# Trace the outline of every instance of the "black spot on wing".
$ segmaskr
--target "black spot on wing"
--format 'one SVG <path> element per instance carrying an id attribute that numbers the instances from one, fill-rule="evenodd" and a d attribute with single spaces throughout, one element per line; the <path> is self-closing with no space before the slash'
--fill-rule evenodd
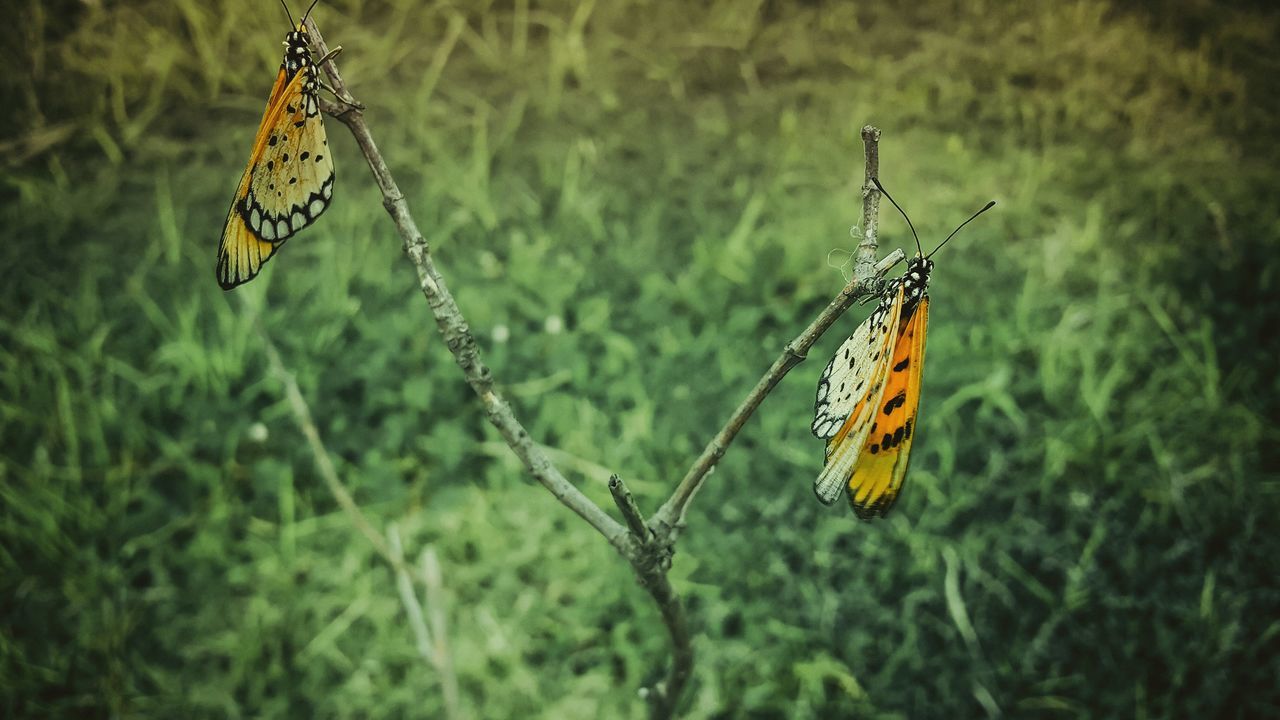
<path id="1" fill-rule="evenodd" d="M 883 410 L 885 415 L 890 415 L 896 408 L 905 404 L 906 396 L 905 391 L 901 391 L 887 401 Z"/>

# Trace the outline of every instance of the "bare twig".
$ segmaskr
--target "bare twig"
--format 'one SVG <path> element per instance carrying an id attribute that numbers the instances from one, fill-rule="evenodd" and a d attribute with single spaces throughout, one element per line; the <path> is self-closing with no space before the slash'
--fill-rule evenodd
<path id="1" fill-rule="evenodd" d="M 628 531 L 570 483 L 533 440 L 495 384 L 490 370 L 483 362 L 471 331 L 431 256 L 428 244 L 414 221 L 403 195 L 372 138 L 363 116 L 363 110 L 350 94 L 333 60 L 329 59 L 322 66 L 341 104 L 323 103 L 322 108 L 348 127 L 366 159 L 383 197 L 383 205 L 392 219 L 402 240 L 404 252 L 417 271 L 420 289 L 427 301 L 442 336 L 469 384 L 479 398 L 490 421 L 532 475 L 563 504 L 579 515 L 624 554 L 630 551 Z M 322 58 L 329 51 L 313 18 L 308 18 L 307 27 L 314 49 Z"/>
<path id="2" fill-rule="evenodd" d="M 574 473 L 580 474 L 586 479 L 606 486 L 613 473 L 610 469 L 590 460 L 556 447 L 539 444 L 540 449 L 558 466 Z M 484 441 L 477 444 L 476 448 L 483 454 L 496 458 L 501 457 L 505 458 L 510 452 L 510 448 L 503 441 Z"/>
<path id="3" fill-rule="evenodd" d="M 877 278 L 904 258 L 902 251 L 897 249 L 879 263 L 875 263 L 879 194 L 870 181 L 878 172 L 878 142 L 880 130 L 868 125 L 862 131 L 866 152 L 866 163 L 863 200 L 863 241 L 859 245 L 854 277 L 802 333 L 785 346 L 780 355 L 694 462 L 671 496 L 647 523 L 653 538 L 642 548 L 648 552 L 648 562 L 636 565 L 642 580 L 662 611 L 673 646 L 673 665 L 665 682 L 653 691 L 650 707 L 656 717 L 668 717 L 673 711 L 692 672 L 693 652 L 682 605 L 671 590 L 664 568 L 670 562 L 678 536 L 684 525 L 687 508 L 741 429 L 768 395 L 791 369 L 805 359 L 810 348 L 825 332 L 859 297 L 870 293 Z M 651 575 L 645 575 L 644 566 L 656 569 Z"/>
<path id="4" fill-rule="evenodd" d="M 658 606 L 672 646 L 672 665 L 664 679 L 653 686 L 641 689 L 640 694 L 649 704 L 650 716 L 655 719 L 674 717 L 685 686 L 692 674 L 694 655 L 684 606 L 672 587 L 668 577 L 674 544 L 657 538 L 646 524 L 641 513 L 624 481 L 614 474 L 608 483 L 611 493 L 632 534 L 637 550 L 631 560 L 640 583 L 650 594 Z"/>
<path id="5" fill-rule="evenodd" d="M 636 541 L 640 543 L 645 543 L 649 541 L 650 533 L 645 523 L 642 515 L 631 493 L 622 479 L 615 474 L 609 479 L 609 488 L 615 502 L 627 525 Z"/>
<path id="6" fill-rule="evenodd" d="M 649 555 L 658 561 L 637 567 L 640 582 L 650 594 L 658 606 L 668 633 L 673 652 L 672 665 L 663 681 L 651 688 L 642 689 L 641 694 L 649 703 L 650 717 L 656 719 L 674 717 L 679 702 L 692 675 L 694 656 L 683 603 L 673 590 L 667 574 L 670 562 L 670 554 Z"/>
<path id="7" fill-rule="evenodd" d="M 671 496 L 651 519 L 649 525 L 659 538 L 669 538 L 672 543 L 684 523 L 684 516 L 691 499 L 725 453 L 730 444 L 764 399 L 790 370 L 806 358 L 808 350 L 825 332 L 860 296 L 868 293 L 874 279 L 902 260 L 904 255 L 900 249 L 896 249 L 877 264 L 873 265 L 870 273 L 850 281 L 819 316 L 798 336 L 785 346 L 781 354 L 699 456 Z M 870 220 L 873 226 L 876 220 L 873 214 Z"/>
<path id="8" fill-rule="evenodd" d="M 876 148 L 879 131 L 869 126 L 862 131 L 867 148 L 867 184 L 864 188 L 864 241 L 860 245 L 855 277 L 810 325 L 789 345 L 695 462 L 674 493 L 647 524 L 622 481 L 611 481 L 610 488 L 628 526 L 621 526 L 566 479 L 541 446 L 533 441 L 495 385 L 490 369 L 483 364 L 472 333 L 438 269 L 398 187 L 375 144 L 363 119 L 363 107 L 349 94 L 333 60 L 321 64 L 340 103 L 322 101 L 322 109 L 346 125 L 364 154 L 383 197 L 383 204 L 402 238 L 404 252 L 417 271 L 420 289 L 429 305 L 439 330 L 469 384 L 480 399 L 489 420 L 532 475 L 559 500 L 594 527 L 632 564 L 640 581 L 657 604 L 671 640 L 673 661 L 664 681 L 644 691 L 654 718 L 672 717 L 693 672 L 693 650 L 684 608 L 666 576 L 688 504 L 747 420 L 787 372 L 804 359 L 809 348 L 859 296 L 870 293 L 876 277 L 903 258 L 899 250 L 878 264 L 874 264 L 878 193 L 866 189 L 877 169 Z M 309 18 L 306 25 L 315 50 L 323 57 L 328 50 L 314 20 Z"/>
<path id="9" fill-rule="evenodd" d="M 810 348 L 825 332 L 859 297 L 870 293 L 877 278 L 904 258 L 902 250 L 896 250 L 877 264 L 874 259 L 877 247 L 879 194 L 871 180 L 879 172 L 878 151 L 879 129 L 867 124 L 862 130 L 866 160 L 863 190 L 863 240 L 859 245 L 854 277 L 805 330 L 785 346 L 781 354 L 695 461 L 672 495 L 655 514 L 649 524 L 659 539 L 673 543 L 683 525 L 686 510 L 694 495 L 721 459 L 736 436 L 765 398 L 790 370 L 805 359 Z"/>
<path id="10" fill-rule="evenodd" d="M 880 197 L 881 193 L 871 179 L 879 177 L 879 166 L 878 143 L 881 133 L 879 129 L 871 125 L 865 125 L 861 131 L 864 147 L 865 164 L 864 181 L 862 188 L 863 208 L 862 240 L 858 245 L 855 263 L 855 277 L 867 277 L 867 272 L 875 263 L 878 241 L 878 217 Z"/>
<path id="11" fill-rule="evenodd" d="M 423 658 L 434 666 L 436 665 L 431 637 L 422 607 L 418 600 L 409 573 L 396 568 L 397 589 L 409 620 L 410 627 L 414 635 L 418 652 Z M 392 556 L 403 566 L 404 555 L 402 542 L 397 524 L 393 523 L 388 528 L 387 535 Z"/>
<path id="12" fill-rule="evenodd" d="M 349 93 L 332 59 L 322 65 L 341 103 L 322 102 L 322 109 L 348 126 L 365 157 L 383 197 L 383 205 L 391 217 L 402 240 L 404 252 L 417 271 L 420 289 L 429 305 L 440 332 L 470 386 L 480 399 L 488 418 L 529 471 L 553 495 L 602 534 L 629 561 L 660 610 L 673 646 L 673 664 L 666 681 L 648 693 L 653 717 L 671 718 L 692 670 L 692 650 L 683 607 L 666 577 L 670 554 L 667 548 L 652 548 L 636 540 L 631 533 L 573 486 L 529 435 L 495 385 L 490 370 L 482 362 L 473 335 L 439 271 L 399 189 L 364 122 L 362 108 Z M 306 23 L 314 50 L 323 57 L 328 50 L 313 18 Z"/>
<path id="13" fill-rule="evenodd" d="M 679 534 L 685 523 L 685 514 L 692 499 L 723 456 L 738 433 L 768 395 L 787 373 L 806 358 L 808 350 L 858 298 L 873 291 L 876 279 L 904 258 L 903 251 L 896 250 L 875 264 L 879 193 L 875 191 L 870 179 L 878 172 L 878 129 L 867 125 L 862 132 L 867 158 L 864 188 L 870 185 L 874 193 L 863 192 L 863 241 L 859 246 L 859 263 L 855 264 L 855 276 L 801 334 L 786 345 L 780 355 L 694 462 L 671 496 L 647 523 L 654 538 L 643 548 L 650 554 L 649 566 L 669 563 Z M 657 688 L 658 707 L 674 711 L 674 702 L 679 699 L 692 669 L 692 650 L 680 600 L 672 594 L 664 572 L 660 576 L 661 585 L 651 587 L 642 572 L 641 577 L 662 610 L 674 648 L 673 666 L 663 686 Z M 861 263 L 862 257 L 870 257 L 871 263 Z"/>

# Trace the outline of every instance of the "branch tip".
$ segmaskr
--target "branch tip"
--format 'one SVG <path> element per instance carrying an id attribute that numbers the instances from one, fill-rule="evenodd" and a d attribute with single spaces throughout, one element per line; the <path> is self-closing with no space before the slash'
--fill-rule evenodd
<path id="1" fill-rule="evenodd" d="M 633 537 L 642 546 L 646 546 L 651 538 L 651 533 L 631 493 L 624 482 L 617 474 L 612 474 L 608 483 L 609 490 Z"/>

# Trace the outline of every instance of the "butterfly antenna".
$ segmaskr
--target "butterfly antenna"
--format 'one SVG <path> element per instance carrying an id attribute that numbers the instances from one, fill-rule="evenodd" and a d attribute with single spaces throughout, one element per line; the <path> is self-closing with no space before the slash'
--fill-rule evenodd
<path id="1" fill-rule="evenodd" d="M 991 208 L 996 204 L 994 200 L 987 203 L 982 209 L 978 211 L 967 220 L 962 223 L 941 243 L 925 258 L 931 257 L 934 254 L 953 237 L 966 225 Z"/>
<path id="2" fill-rule="evenodd" d="M 911 221 L 905 212 L 884 189 L 877 178 L 873 176 L 871 179 L 879 191 L 889 200 L 905 219 L 915 238 L 919 255 L 923 255 L 923 253 L 919 238 Z"/>
<path id="3" fill-rule="evenodd" d="M 291 14 L 285 0 L 280 0 L 281 4 L 284 9 L 289 20 L 291 29 L 296 29 L 296 25 L 294 24 L 292 19 Z"/>
<path id="4" fill-rule="evenodd" d="M 305 23 L 311 12 L 314 7 L 318 4 L 319 0 L 314 0 L 308 8 L 302 19 L 302 23 Z"/>

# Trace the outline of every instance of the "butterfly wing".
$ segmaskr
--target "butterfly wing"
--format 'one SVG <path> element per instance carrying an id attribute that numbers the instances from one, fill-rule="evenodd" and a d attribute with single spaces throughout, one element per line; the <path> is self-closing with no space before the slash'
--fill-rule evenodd
<path id="1" fill-rule="evenodd" d="M 253 146 L 249 162 L 231 204 L 218 252 L 216 274 L 221 288 L 231 289 L 252 279 L 283 242 L 316 219 L 328 206 L 331 200 L 334 174 L 316 92 L 315 66 L 303 66 L 286 84 L 284 69 L 279 74 Z"/>
<path id="2" fill-rule="evenodd" d="M 218 250 L 215 272 L 220 286 L 225 290 L 229 290 L 252 279 L 259 273 L 262 266 L 276 252 L 276 244 L 261 239 L 251 231 L 242 209 L 251 185 L 253 164 L 246 169 L 230 208 Z"/>
<path id="3" fill-rule="evenodd" d="M 814 435 L 822 439 L 830 439 L 842 428 L 853 409 L 866 393 L 867 380 L 879 356 L 878 352 L 890 336 L 890 322 L 896 314 L 895 305 L 901 301 L 900 282 L 895 279 L 886 288 L 879 303 L 870 315 L 838 349 L 823 371 L 818 384 L 815 402 L 815 415 L 811 428 Z"/>
<path id="4" fill-rule="evenodd" d="M 898 323 L 904 298 L 901 283 L 895 280 L 886 290 L 877 308 L 839 348 L 820 378 L 815 405 L 815 417 L 811 429 L 816 436 L 827 439 L 825 467 L 813 484 L 815 493 L 823 504 L 833 504 L 842 493 L 875 421 L 875 408 L 879 406 L 889 372 L 891 340 L 898 335 Z"/>
<path id="5" fill-rule="evenodd" d="M 283 64 L 278 72 L 274 83 L 268 97 L 268 101 L 256 135 L 254 147 L 257 148 L 267 126 L 266 123 L 277 103 L 283 91 L 288 84 L 290 79 Z"/>
<path id="6" fill-rule="evenodd" d="M 919 406 L 928 314 L 928 297 L 924 296 L 897 335 L 892 354 L 892 360 L 882 395 L 871 409 L 875 417 L 848 482 L 850 506 L 860 519 L 884 517 L 899 495 L 906 476 Z"/>

